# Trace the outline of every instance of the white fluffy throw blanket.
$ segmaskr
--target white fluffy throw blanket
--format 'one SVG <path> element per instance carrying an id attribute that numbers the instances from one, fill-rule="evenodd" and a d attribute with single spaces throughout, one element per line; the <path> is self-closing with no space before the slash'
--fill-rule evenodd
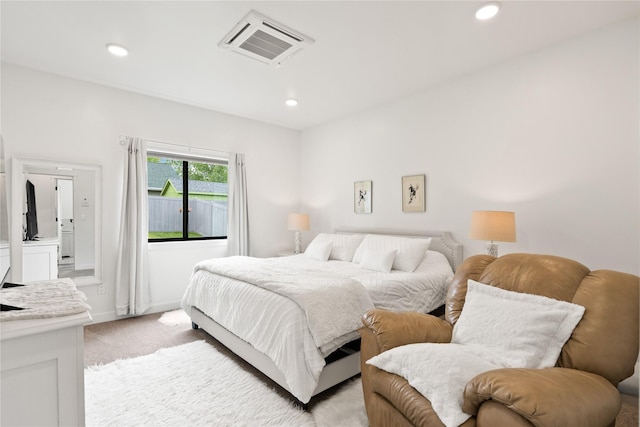
<path id="1" fill-rule="evenodd" d="M 42 282 L 34 282 L 23 286 L 0 289 L 0 303 L 23 308 L 22 310 L 0 311 L 0 320 L 20 320 L 59 317 L 82 313 L 92 308 L 87 304 L 85 295 L 76 289 L 75 284 L 69 278 Z"/>
<path id="2" fill-rule="evenodd" d="M 361 325 L 360 319 L 364 313 L 374 308 L 373 303 L 365 288 L 357 281 L 329 274 L 324 270 L 311 268 L 309 264 L 300 265 L 285 258 L 258 258 L 237 256 L 202 261 L 195 266 L 194 271 L 205 270 L 212 273 L 253 284 L 286 297 L 298 304 L 305 313 L 310 332 L 318 348 L 332 342 L 335 338 L 357 330 Z"/>
<path id="3" fill-rule="evenodd" d="M 480 357 L 469 347 L 458 344 L 444 344 L 422 343 L 401 346 L 382 353 L 367 361 L 367 363 L 405 378 L 409 383 L 413 387 L 431 402 L 432 407 L 442 422 L 447 427 L 456 427 L 466 421 L 470 416 L 462 411 L 463 393 L 465 386 L 472 378 L 481 373 L 502 367 L 492 363 Z"/>

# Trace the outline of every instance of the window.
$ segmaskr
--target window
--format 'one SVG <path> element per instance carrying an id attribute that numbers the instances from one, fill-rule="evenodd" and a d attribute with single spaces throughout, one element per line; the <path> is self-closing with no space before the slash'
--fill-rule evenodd
<path id="1" fill-rule="evenodd" d="M 228 185 L 227 181 L 228 171 L 227 162 L 223 160 L 207 160 L 187 158 L 176 155 L 156 154 L 149 150 L 147 159 L 148 193 L 149 241 L 178 241 L 227 238 Z"/>

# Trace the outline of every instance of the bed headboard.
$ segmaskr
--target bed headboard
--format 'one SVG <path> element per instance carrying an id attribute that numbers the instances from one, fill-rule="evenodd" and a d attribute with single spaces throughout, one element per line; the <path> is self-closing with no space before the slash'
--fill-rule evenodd
<path id="1" fill-rule="evenodd" d="M 455 272 L 463 260 L 463 245 L 454 240 L 452 234 L 447 231 L 401 231 L 389 229 L 366 229 L 338 228 L 334 232 L 345 234 L 374 234 L 396 236 L 414 238 L 433 238 L 428 249 L 443 253 L 448 260 Z"/>

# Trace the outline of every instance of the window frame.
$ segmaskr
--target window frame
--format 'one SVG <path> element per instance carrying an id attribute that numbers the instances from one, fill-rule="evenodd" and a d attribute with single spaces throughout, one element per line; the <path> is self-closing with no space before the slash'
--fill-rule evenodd
<path id="1" fill-rule="evenodd" d="M 168 151 L 149 148 L 147 151 L 147 159 L 156 157 L 165 159 L 182 161 L 182 237 L 152 238 L 147 237 L 148 243 L 180 242 L 216 240 L 225 240 L 229 237 L 227 232 L 225 236 L 212 236 L 190 237 L 188 229 L 189 225 L 189 194 L 188 187 L 189 183 L 188 172 L 188 168 L 189 162 L 204 163 L 226 166 L 228 171 L 228 159 L 218 155 L 202 155 L 184 154 L 178 151 Z M 147 222 L 149 217 L 149 212 L 147 212 Z M 187 146 L 183 148 L 190 150 Z"/>

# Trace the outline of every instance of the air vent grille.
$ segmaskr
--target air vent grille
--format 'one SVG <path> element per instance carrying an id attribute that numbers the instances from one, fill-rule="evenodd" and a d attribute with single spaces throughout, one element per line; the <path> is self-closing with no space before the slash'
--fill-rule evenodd
<path id="1" fill-rule="evenodd" d="M 255 11 L 251 11 L 220 41 L 219 46 L 244 55 L 268 64 L 278 66 L 300 51 L 304 46 L 312 44 L 314 40 L 266 17 Z"/>
<path id="2" fill-rule="evenodd" d="M 260 30 L 257 30 L 243 43 L 239 47 L 257 55 L 262 56 L 271 60 L 282 54 L 292 47 L 292 44 L 286 42 Z"/>

